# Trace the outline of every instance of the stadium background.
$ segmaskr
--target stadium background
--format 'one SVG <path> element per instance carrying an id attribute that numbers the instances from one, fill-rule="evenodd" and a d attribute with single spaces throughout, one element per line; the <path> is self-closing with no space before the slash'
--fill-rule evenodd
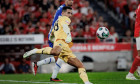
<path id="1" fill-rule="evenodd" d="M 72 34 L 74 45 L 72 48 L 73 51 L 79 59 L 83 62 L 86 67 L 87 71 L 95 72 L 100 71 L 104 72 L 117 71 L 128 71 L 130 68 L 133 60 L 133 56 L 137 56 L 136 49 L 135 40 L 133 37 L 135 19 L 133 17 L 135 10 L 140 2 L 137 0 L 74 0 L 73 9 L 72 25 L 74 29 L 73 28 Z M 31 61 L 37 61 L 47 57 L 46 55 L 35 55 L 25 60 L 21 58 L 25 52 L 34 48 L 35 47 L 39 48 L 43 47 L 48 46 L 48 33 L 51 27 L 52 22 L 56 9 L 65 2 L 62 0 L 0 0 L 0 65 L 5 64 L 5 59 L 9 59 L 10 63 L 12 63 L 16 70 L 12 73 L 18 74 L 27 73 L 31 73 L 30 67 L 27 71 L 22 70 L 20 65 L 27 64 L 30 66 Z M 96 29 L 102 26 L 107 27 L 110 31 L 110 37 L 105 40 L 101 40 L 96 37 Z M 38 73 L 51 73 L 53 68 L 54 63 L 49 65 L 44 65 L 38 69 Z M 64 63 L 60 72 L 73 72 L 78 71 L 74 68 Z M 3 71 L 0 71 L 1 74 L 7 74 Z M 34 41 L 32 42 L 28 44 L 28 41 Z M 39 36 L 37 39 L 35 35 Z M 36 38 L 36 41 L 32 40 Z M 39 39 L 41 41 L 38 43 Z M 31 38 L 27 38 L 31 36 Z"/>

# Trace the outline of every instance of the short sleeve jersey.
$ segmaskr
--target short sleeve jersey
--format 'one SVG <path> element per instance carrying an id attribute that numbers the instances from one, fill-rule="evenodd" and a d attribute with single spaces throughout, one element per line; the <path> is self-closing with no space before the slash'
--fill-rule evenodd
<path id="1" fill-rule="evenodd" d="M 54 33 L 55 40 L 59 39 L 63 39 L 66 40 L 67 36 L 67 34 L 65 33 L 62 25 L 64 24 L 68 25 L 72 22 L 71 21 L 68 17 L 64 16 L 60 16 L 57 21 L 56 21 L 54 25 L 53 32 L 51 33 Z M 71 30 L 69 29 L 68 29 L 69 31 Z"/>

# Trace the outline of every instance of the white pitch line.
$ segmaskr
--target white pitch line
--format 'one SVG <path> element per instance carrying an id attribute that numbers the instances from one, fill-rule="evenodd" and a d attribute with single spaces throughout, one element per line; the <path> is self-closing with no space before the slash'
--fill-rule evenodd
<path id="1" fill-rule="evenodd" d="M 51 84 L 55 84 L 57 83 L 55 81 L 55 83 L 51 82 L 39 82 L 27 81 L 23 81 L 11 80 L 0 80 L 0 81 L 5 82 L 16 82 L 29 83 L 42 83 Z M 58 83 L 56 84 L 76 84 L 78 83 Z"/>

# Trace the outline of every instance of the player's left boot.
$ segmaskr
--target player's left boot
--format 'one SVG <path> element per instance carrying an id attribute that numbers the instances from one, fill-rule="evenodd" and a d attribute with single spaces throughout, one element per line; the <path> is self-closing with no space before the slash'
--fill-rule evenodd
<path id="1" fill-rule="evenodd" d="M 32 62 L 32 71 L 34 75 L 36 75 L 38 66 L 37 67 L 37 62 Z"/>
<path id="2" fill-rule="evenodd" d="M 53 79 L 54 78 L 50 78 L 50 81 L 58 82 L 59 81 L 64 81 L 57 78 Z"/>
<path id="3" fill-rule="evenodd" d="M 133 75 L 127 74 L 129 75 L 126 76 L 126 80 L 139 80 Z"/>
<path id="4" fill-rule="evenodd" d="M 24 54 L 23 57 L 24 58 L 28 57 L 34 54 L 36 54 L 37 49 L 36 48 L 34 49 L 29 51 Z"/>

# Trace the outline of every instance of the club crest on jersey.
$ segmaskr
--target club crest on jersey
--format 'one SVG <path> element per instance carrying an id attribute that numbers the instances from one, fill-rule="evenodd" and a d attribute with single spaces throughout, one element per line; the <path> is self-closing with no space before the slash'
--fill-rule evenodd
<path id="1" fill-rule="evenodd" d="M 70 24 L 70 22 L 66 20 L 65 21 L 66 23 Z"/>

